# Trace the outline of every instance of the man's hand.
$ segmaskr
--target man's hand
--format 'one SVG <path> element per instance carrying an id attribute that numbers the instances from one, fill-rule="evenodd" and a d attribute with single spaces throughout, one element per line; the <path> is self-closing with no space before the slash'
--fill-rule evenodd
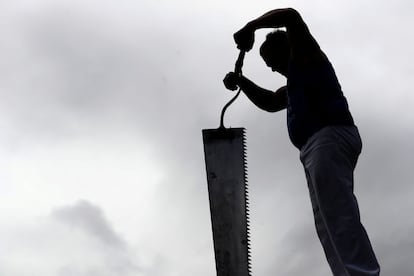
<path id="1" fill-rule="evenodd" d="M 234 39 L 237 45 L 237 48 L 243 51 L 248 51 L 253 48 L 254 40 L 254 29 L 250 28 L 249 25 L 247 25 L 234 34 Z"/>
<path id="2" fill-rule="evenodd" d="M 223 80 L 223 82 L 226 88 L 230 90 L 234 91 L 238 89 L 240 80 L 240 76 L 237 74 L 233 72 L 229 72 L 225 77 Z"/>

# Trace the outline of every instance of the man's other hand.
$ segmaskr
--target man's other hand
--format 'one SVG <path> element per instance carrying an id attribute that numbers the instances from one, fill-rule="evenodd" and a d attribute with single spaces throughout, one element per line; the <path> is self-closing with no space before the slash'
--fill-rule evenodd
<path id="1" fill-rule="evenodd" d="M 233 72 L 229 72 L 225 77 L 223 80 L 223 82 L 226 88 L 233 91 L 237 90 L 239 85 L 240 80 L 240 76 L 237 74 Z"/>
<path id="2" fill-rule="evenodd" d="M 237 48 L 243 51 L 247 51 L 246 52 L 252 49 L 254 42 L 254 30 L 252 30 L 247 26 L 246 26 L 234 34 L 234 39 L 237 45 Z"/>

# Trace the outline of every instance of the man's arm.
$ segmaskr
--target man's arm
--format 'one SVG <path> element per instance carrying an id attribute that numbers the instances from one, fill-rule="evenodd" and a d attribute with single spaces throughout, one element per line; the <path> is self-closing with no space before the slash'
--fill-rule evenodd
<path id="1" fill-rule="evenodd" d="M 224 80 L 226 87 L 233 86 L 238 86 L 253 103 L 259 108 L 266 111 L 271 112 L 276 112 L 285 109 L 287 106 L 287 91 L 286 86 L 282 87 L 275 92 L 270 91 L 265 89 L 258 86 L 247 78 L 243 76 L 240 76 L 234 73 L 229 73 Z"/>
<path id="2" fill-rule="evenodd" d="M 291 8 L 284 9 L 276 9 L 268 12 L 246 24 L 247 25 L 233 35 L 239 49 L 248 51 L 252 48 L 254 41 L 254 34 L 255 30 L 263 28 L 276 28 L 285 27 L 287 31 L 292 50 L 292 56 L 295 58 L 307 58 L 321 52 L 319 47 L 316 41 L 310 33 L 308 28 L 298 12 Z"/>

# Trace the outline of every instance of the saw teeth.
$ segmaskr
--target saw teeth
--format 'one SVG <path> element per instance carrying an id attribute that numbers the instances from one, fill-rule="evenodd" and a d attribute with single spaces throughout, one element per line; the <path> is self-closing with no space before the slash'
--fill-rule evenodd
<path id="1" fill-rule="evenodd" d="M 246 216 L 246 220 L 247 246 L 247 255 L 248 261 L 247 259 L 248 265 L 247 263 L 248 269 L 248 275 L 250 276 L 252 268 L 251 263 L 251 253 L 250 248 L 251 250 L 250 239 L 250 218 L 249 213 L 250 209 L 249 204 L 248 180 L 247 165 L 247 158 L 246 135 L 246 131 L 243 127 L 242 131 L 243 133 L 242 138 L 243 136 L 243 160 L 244 168 L 245 198 Z"/>

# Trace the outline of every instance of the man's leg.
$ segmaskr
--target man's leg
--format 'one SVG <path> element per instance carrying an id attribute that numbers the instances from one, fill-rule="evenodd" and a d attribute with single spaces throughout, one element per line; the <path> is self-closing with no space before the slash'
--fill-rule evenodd
<path id="1" fill-rule="evenodd" d="M 327 127 L 312 136 L 301 151 L 301 160 L 304 166 L 314 213 L 316 229 L 331 268 L 335 276 L 373 276 L 379 275 L 379 266 L 365 230 L 361 223 L 357 201 L 353 193 L 353 173 L 361 148 L 361 142 L 356 127 Z"/>

